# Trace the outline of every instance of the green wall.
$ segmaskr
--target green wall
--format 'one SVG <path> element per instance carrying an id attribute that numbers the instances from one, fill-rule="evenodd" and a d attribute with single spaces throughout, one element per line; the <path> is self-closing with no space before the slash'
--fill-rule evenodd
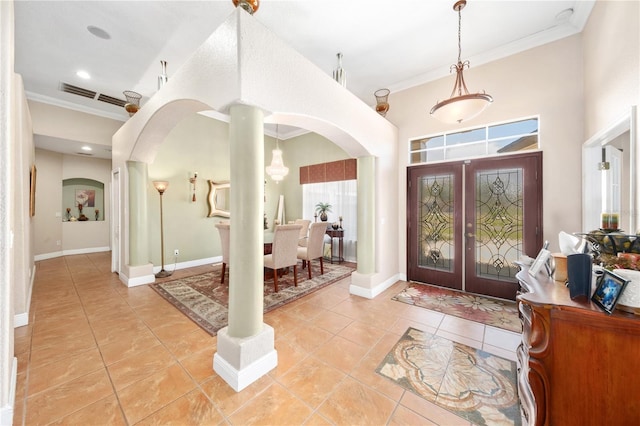
<path id="1" fill-rule="evenodd" d="M 152 180 L 166 180 L 170 184 L 163 196 L 163 208 L 165 269 L 172 270 L 175 248 L 180 251 L 178 262 L 202 259 L 221 255 L 219 236 L 215 224 L 227 218 L 217 217 L 207 217 L 209 210 L 207 200 L 209 189 L 208 180 L 218 181 L 229 181 L 229 147 L 228 124 L 198 114 L 194 114 L 180 122 L 168 135 L 159 149 L 154 162 L 148 166 L 149 181 L 148 190 L 151 261 L 156 265 L 160 265 L 160 207 L 159 195 L 152 185 Z M 283 152 L 284 163 L 289 169 L 289 173 L 281 183 L 277 184 L 265 174 L 266 181 L 265 192 L 266 196 L 265 209 L 269 227 L 273 228 L 280 194 L 284 195 L 286 221 L 302 217 L 302 189 L 299 183 L 299 167 L 348 158 L 342 149 L 319 135 L 311 133 L 284 141 L 280 140 L 279 145 Z M 270 164 L 275 143 L 275 138 L 265 137 L 265 165 Z M 193 171 L 198 173 L 196 188 L 196 202 L 191 201 L 192 192 L 189 178 L 193 176 Z M 231 191 L 235 190 L 231 182 Z"/>

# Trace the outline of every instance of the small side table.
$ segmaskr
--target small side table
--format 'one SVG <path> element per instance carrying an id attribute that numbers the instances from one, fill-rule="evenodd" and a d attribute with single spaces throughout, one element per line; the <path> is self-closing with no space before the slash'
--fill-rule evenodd
<path id="1" fill-rule="evenodd" d="M 326 229 L 326 234 L 331 237 L 330 250 L 330 257 L 329 259 L 331 263 L 338 262 L 336 263 L 341 263 L 344 261 L 343 252 L 343 245 L 344 229 L 334 229 L 330 227 Z M 334 256 L 334 240 L 338 240 L 338 256 Z"/>

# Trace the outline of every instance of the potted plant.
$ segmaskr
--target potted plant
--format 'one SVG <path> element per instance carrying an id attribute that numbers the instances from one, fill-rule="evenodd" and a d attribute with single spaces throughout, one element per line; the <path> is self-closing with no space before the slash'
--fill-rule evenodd
<path id="1" fill-rule="evenodd" d="M 331 210 L 331 206 L 332 207 L 329 203 L 320 202 L 316 204 L 316 212 L 320 217 L 321 221 L 325 221 L 325 223 L 328 219 L 327 213 L 332 211 Z"/>

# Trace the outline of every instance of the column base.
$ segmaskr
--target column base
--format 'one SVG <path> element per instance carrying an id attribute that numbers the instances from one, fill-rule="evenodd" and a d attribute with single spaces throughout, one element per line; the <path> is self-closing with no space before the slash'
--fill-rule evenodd
<path id="1" fill-rule="evenodd" d="M 382 277 L 379 273 L 367 274 L 363 274 L 356 271 L 351 274 L 351 284 L 349 288 L 350 294 L 372 299 L 383 292 L 402 278 L 399 273 L 381 282 Z"/>
<path id="2" fill-rule="evenodd" d="M 264 323 L 262 331 L 255 335 L 244 338 L 236 338 L 228 335 L 228 327 L 223 328 L 217 332 L 217 351 L 214 355 L 213 364 L 214 371 L 237 392 L 238 392 L 257 380 L 277 366 L 277 352 L 274 347 L 274 329 L 270 326 Z"/>
<path id="3" fill-rule="evenodd" d="M 153 263 L 147 263 L 149 264 L 135 266 L 125 265 L 119 276 L 120 280 L 128 287 L 133 287 L 147 284 L 155 282 L 155 276 L 153 272 Z"/>

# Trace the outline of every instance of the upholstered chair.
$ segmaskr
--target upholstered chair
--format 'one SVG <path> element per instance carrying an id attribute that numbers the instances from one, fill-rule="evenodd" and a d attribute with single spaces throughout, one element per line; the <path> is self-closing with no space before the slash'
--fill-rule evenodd
<path id="1" fill-rule="evenodd" d="M 272 246 L 272 253 L 264 256 L 264 267 L 273 270 L 274 288 L 278 293 L 278 270 L 282 268 L 293 266 L 294 283 L 297 287 L 297 251 L 301 225 L 293 224 L 287 225 L 279 225 L 275 227 Z"/>
<path id="2" fill-rule="evenodd" d="M 310 225 L 308 243 L 306 247 L 297 247 L 297 258 L 303 260 L 303 269 L 306 265 L 308 268 L 308 276 L 311 280 L 311 260 L 318 259 L 320 260 L 321 275 L 324 274 L 323 263 L 323 258 L 324 238 L 327 226 L 326 222 L 317 222 Z"/>
<path id="3" fill-rule="evenodd" d="M 307 243 L 308 232 L 310 225 L 311 221 L 310 220 L 300 219 L 296 219 L 294 223 L 297 224 L 302 225 L 302 227 L 300 231 L 299 241 L 298 245 L 301 246 L 306 247 Z"/>
<path id="4" fill-rule="evenodd" d="M 229 260 L 229 254 L 230 232 L 230 226 L 229 222 L 221 222 L 215 225 L 219 232 L 220 237 L 221 241 L 222 255 L 222 261 L 221 284 L 224 284 L 226 268 L 227 268 Z"/>

